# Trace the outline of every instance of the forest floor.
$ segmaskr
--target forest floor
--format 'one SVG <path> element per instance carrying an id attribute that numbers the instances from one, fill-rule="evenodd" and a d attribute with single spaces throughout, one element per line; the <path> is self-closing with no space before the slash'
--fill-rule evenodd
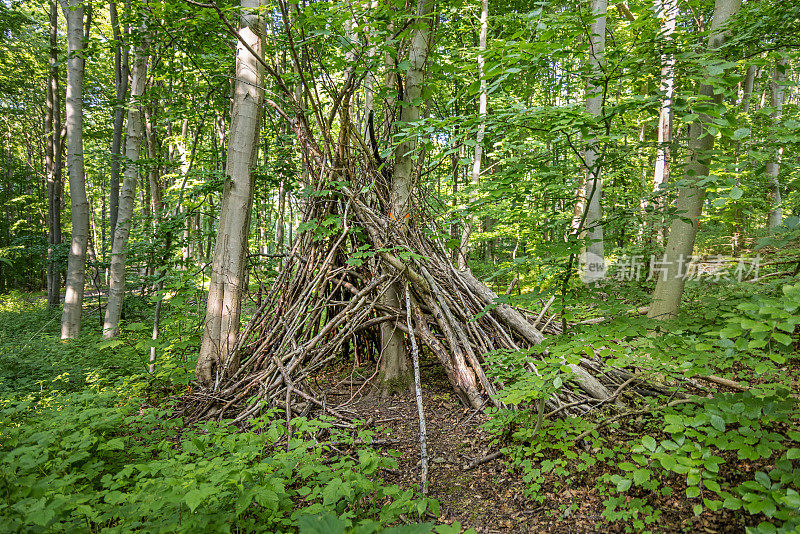
<path id="1" fill-rule="evenodd" d="M 701 390 L 683 385 L 681 392 L 698 395 L 702 402 L 664 410 L 665 398 L 628 397 L 631 407 L 654 407 L 652 414 L 625 418 L 598 430 L 594 438 L 571 440 L 610 412 L 569 420 L 560 428 L 556 417 L 531 434 L 531 420 L 513 419 L 513 415 L 535 414 L 530 399 L 518 404 L 518 410 L 473 410 L 460 404 L 439 362 L 428 354 L 421 354 L 422 393 L 427 427 L 429 463 L 429 495 L 440 503 L 437 517 L 407 514 L 402 521 L 459 524 L 480 533 L 688 532 L 739 533 L 757 525 L 753 532 L 777 532 L 773 525 L 800 516 L 800 420 L 797 404 L 800 388 L 800 282 L 788 272 L 753 283 L 690 283 L 680 322 L 655 326 L 635 310 L 647 301 L 646 288 L 611 284 L 591 297 L 582 294 L 565 304 L 572 326 L 564 336 L 548 336 L 541 348 L 554 356 L 603 354 L 617 365 L 654 369 L 653 376 L 695 379 L 714 373 L 740 383 L 742 391 L 705 384 Z M 102 320 L 94 297 L 86 304 L 85 335 L 71 344 L 59 341 L 59 311 L 46 311 L 41 293 L 17 293 L 0 296 L 0 478 L 17 471 L 21 480 L 38 480 L 59 498 L 85 498 L 83 482 L 71 483 L 73 475 L 92 477 L 95 505 L 114 512 L 118 507 L 105 501 L 103 481 L 117 475 L 125 464 L 157 467 L 171 473 L 192 453 L 175 454 L 172 448 L 179 432 L 192 436 L 181 447 L 200 439 L 215 462 L 230 460 L 226 447 L 236 442 L 233 430 L 202 442 L 211 425 L 183 426 L 165 438 L 138 426 L 173 412 L 147 408 L 184 395 L 191 385 L 199 338 L 198 315 L 203 291 L 180 288 L 165 306 L 156 376 L 147 375 L 152 321 L 149 297 L 133 296 L 127 299 L 128 316 L 122 338 L 110 344 L 101 339 Z M 359 456 L 359 449 L 370 447 L 397 462 L 397 469 L 381 468 L 380 477 L 385 484 L 419 490 L 421 470 L 417 405 L 411 391 L 383 399 L 365 379 L 374 373 L 374 362 L 355 368 L 343 362 L 314 377 L 309 385 L 332 406 L 374 433 L 374 444 L 331 447 L 322 456 Z M 124 426 L 97 433 L 87 458 L 105 454 L 102 469 L 65 466 L 61 479 L 20 460 L 20 451 L 34 450 L 53 458 L 73 454 L 68 437 L 93 413 L 113 414 L 122 409 L 133 412 Z M 621 478 L 633 478 L 635 455 L 647 438 L 654 447 L 676 442 L 697 445 L 697 455 L 719 459 L 721 468 L 703 473 L 702 494 L 684 471 L 655 465 L 660 448 L 647 458 L 647 480 L 621 486 Z M 198 475 L 189 470 L 166 484 L 174 501 L 160 501 L 156 516 L 161 523 L 172 508 L 182 521 L 187 489 Z M 769 350 L 750 347 L 758 340 L 754 326 L 765 325 L 769 335 L 781 336 L 779 316 L 791 322 L 784 345 L 772 340 Z M 28 496 L 23 492 L 9 500 L 21 525 L 29 523 Z M 138 495 L 150 496 L 137 485 L 126 487 L 133 510 L 142 510 Z M 287 504 L 286 517 L 311 502 L 299 498 Z M 2 438 L 11 428 L 26 440 L 15 444 Z M 221 516 L 233 506 L 214 491 Z M 731 342 L 726 336 L 743 339 L 742 350 L 726 350 Z M 504 455 L 467 469 L 472 463 L 500 450 Z M 253 464 L 227 466 L 236 474 L 254 468 Z M 44 410 L 55 399 L 64 405 L 56 411 Z M 741 324 L 745 330 L 723 336 L 722 332 Z M 71 501 L 63 501 L 66 516 L 76 510 Z M 787 260 L 771 257 L 773 265 L 782 270 Z M 690 453 L 675 451 L 678 460 L 691 460 Z M 123 441 L 130 460 L 116 453 Z M 4 532 L 3 505 L 0 499 L 0 532 Z M 292 473 L 285 485 L 300 484 Z M 152 478 L 154 484 L 165 479 L 160 473 Z M 383 526 L 397 525 L 396 517 Z"/>
<path id="2" fill-rule="evenodd" d="M 472 528 L 480 534 L 509 533 L 563 533 L 626 532 L 624 523 L 610 524 L 602 519 L 604 497 L 598 494 L 592 477 L 579 485 L 555 489 L 557 474 L 543 475 L 541 502 L 525 497 L 526 483 L 521 472 L 509 468 L 502 456 L 471 467 L 499 449 L 495 438 L 482 427 L 490 418 L 487 414 L 461 405 L 441 369 L 432 360 L 422 368 L 422 392 L 427 431 L 427 447 L 429 459 L 429 496 L 440 501 L 441 509 L 437 521 L 445 523 L 459 522 L 464 528 Z M 405 488 L 419 487 L 421 468 L 418 412 L 415 397 L 411 392 L 381 398 L 371 386 L 352 385 L 352 374 L 343 377 L 341 372 L 319 378 L 327 400 L 379 430 L 375 438 L 384 454 L 389 455 L 389 450 L 397 451 L 399 467 L 396 472 L 384 472 L 383 480 Z M 745 524 L 726 511 L 695 516 L 692 511 L 693 503 L 677 492 L 668 498 L 659 498 L 662 513 L 658 531 L 665 532 L 739 533 L 745 531 Z M 618 439 L 630 439 L 631 433 L 617 429 Z M 604 437 L 613 438 L 614 430 L 603 430 Z"/>

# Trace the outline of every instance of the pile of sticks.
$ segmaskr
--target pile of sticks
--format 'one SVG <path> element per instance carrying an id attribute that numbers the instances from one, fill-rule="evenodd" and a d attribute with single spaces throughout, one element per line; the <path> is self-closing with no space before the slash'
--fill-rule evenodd
<path id="1" fill-rule="evenodd" d="M 236 347 L 238 368 L 219 368 L 213 389 L 195 389 L 184 408 L 190 420 L 228 417 L 241 424 L 268 407 L 284 408 L 288 416 L 307 413 L 312 409 L 346 421 L 346 415 L 325 403 L 322 395 L 311 387 L 309 378 L 330 364 L 350 358 L 363 360 L 381 354 L 380 326 L 384 323 L 414 337 L 423 355 L 426 351 L 438 360 L 462 403 L 477 408 L 490 403 L 501 405 L 494 396 L 496 387 L 483 370 L 485 354 L 498 350 L 522 351 L 543 341 L 542 327 L 558 333 L 553 316 L 547 315 L 552 299 L 538 313 L 521 311 L 499 300 L 497 295 L 469 271 L 457 269 L 429 221 L 419 212 L 404 228 L 385 215 L 387 199 L 381 197 L 386 177 L 379 171 L 361 173 L 368 179 L 337 180 L 338 187 L 322 191 L 306 203 L 304 232 L 298 237 L 260 307 L 243 330 Z M 606 368 L 601 361 L 584 359 L 580 364 L 570 364 L 574 379 L 544 404 L 549 410 L 564 414 L 580 413 L 598 402 L 607 402 L 621 385 L 634 386 L 631 373 Z M 386 306 L 384 296 L 392 287 L 400 289 L 399 307 Z M 532 363 L 529 372 L 538 372 Z"/>

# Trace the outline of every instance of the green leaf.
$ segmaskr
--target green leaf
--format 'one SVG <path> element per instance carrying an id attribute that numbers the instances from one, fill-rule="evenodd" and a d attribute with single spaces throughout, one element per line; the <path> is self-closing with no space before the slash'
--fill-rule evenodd
<path id="1" fill-rule="evenodd" d="M 720 416 L 716 414 L 711 414 L 710 419 L 711 425 L 717 430 L 721 432 L 725 432 L 725 424 L 724 420 Z"/>
<path id="2" fill-rule="evenodd" d="M 731 190 L 729 194 L 729 198 L 736 200 L 740 199 L 743 195 L 743 191 L 740 187 L 736 186 L 734 186 Z"/>
<path id="3" fill-rule="evenodd" d="M 651 436 L 647 435 L 642 438 L 642 443 L 649 451 L 654 452 L 656 448 L 657 444 L 656 440 Z"/>
<path id="4" fill-rule="evenodd" d="M 701 489 L 699 487 L 695 486 L 691 486 L 686 488 L 686 494 L 687 498 L 694 498 L 698 497 L 701 493 Z"/>
<path id="5" fill-rule="evenodd" d="M 637 485 L 641 485 L 645 482 L 649 481 L 651 476 L 651 471 L 648 469 L 641 468 L 643 469 L 638 469 L 633 472 L 633 480 Z"/>
<path id="6" fill-rule="evenodd" d="M 772 333 L 772 338 L 781 344 L 785 346 L 789 346 L 792 342 L 792 337 L 786 334 L 777 331 Z"/>
<path id="7" fill-rule="evenodd" d="M 213 486 L 204 485 L 203 487 L 190 490 L 184 497 L 184 501 L 191 511 L 194 512 L 197 507 L 205 500 L 205 498 L 212 494 L 214 490 Z"/>
<path id="8" fill-rule="evenodd" d="M 729 496 L 724 499 L 723 503 L 723 507 L 732 510 L 739 510 L 742 506 L 743 503 L 741 499 L 733 496 Z"/>
<path id="9" fill-rule="evenodd" d="M 740 140 L 750 135 L 750 129 L 745 127 L 743 127 L 734 131 L 733 134 L 732 139 L 735 140 Z"/>

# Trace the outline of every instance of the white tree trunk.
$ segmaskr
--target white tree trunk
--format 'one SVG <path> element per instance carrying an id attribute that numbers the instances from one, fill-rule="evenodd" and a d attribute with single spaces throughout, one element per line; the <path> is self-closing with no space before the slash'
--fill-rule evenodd
<path id="1" fill-rule="evenodd" d="M 657 195 L 656 205 L 656 212 L 662 213 L 665 202 L 658 195 L 663 195 L 665 187 L 669 180 L 670 156 L 670 144 L 672 140 L 672 128 L 673 100 L 675 85 L 674 71 L 675 69 L 674 40 L 673 36 L 676 28 L 678 9 L 677 0 L 656 0 L 656 13 L 661 21 L 661 35 L 664 51 L 661 56 L 660 91 L 662 93 L 659 114 L 657 147 L 654 174 L 653 194 Z M 657 241 L 662 242 L 665 233 L 659 229 L 656 234 Z"/>
<path id="2" fill-rule="evenodd" d="M 67 267 L 66 290 L 61 327 L 61 339 L 75 339 L 80 333 L 82 308 L 84 291 L 85 261 L 89 235 L 89 207 L 85 186 L 82 125 L 83 121 L 82 103 L 83 99 L 83 85 L 85 62 L 81 54 L 84 48 L 83 8 L 79 0 L 60 0 L 67 24 L 67 38 L 69 54 L 67 69 L 66 107 L 67 157 L 72 215 L 72 235 Z"/>
<path id="3" fill-rule="evenodd" d="M 773 158 L 766 166 L 766 173 L 770 180 L 770 201 L 771 207 L 768 218 L 768 224 L 771 229 L 783 225 L 783 217 L 780 181 L 779 176 L 782 152 L 782 148 L 778 148 L 775 152 Z M 786 89 L 785 84 L 787 77 L 788 61 L 784 58 L 777 60 L 773 75 L 773 80 L 770 85 L 771 95 L 771 105 L 773 109 L 773 120 L 776 126 L 780 123 L 785 99 Z"/>
<path id="4" fill-rule="evenodd" d="M 421 108 L 419 102 L 422 92 L 430 38 L 430 16 L 433 0 L 418 0 L 416 8 L 416 20 L 411 24 L 415 27 L 412 33 L 409 55 L 410 66 L 405 79 L 404 103 L 401 107 L 400 117 L 402 124 L 412 124 L 420 120 Z M 394 232 L 406 233 L 412 215 L 411 206 L 415 175 L 414 168 L 416 161 L 416 138 L 412 136 L 399 145 L 396 151 L 390 194 L 390 218 L 395 221 Z M 383 323 L 381 327 L 381 343 L 380 372 L 383 392 L 389 392 L 404 389 L 410 385 L 410 378 L 408 356 L 403 333 L 389 323 Z M 400 298 L 403 289 L 397 283 L 386 292 L 383 300 L 384 304 L 393 308 L 402 309 Z"/>
<path id="5" fill-rule="evenodd" d="M 480 82 L 479 107 L 479 123 L 474 151 L 471 175 L 471 184 L 474 192 L 479 186 L 482 158 L 482 145 L 485 134 L 485 122 L 488 106 L 487 81 L 485 75 L 485 51 L 487 46 L 488 30 L 488 0 L 481 0 L 480 26 L 479 37 L 479 50 L 477 58 L 478 74 Z M 473 222 L 465 218 L 458 254 L 458 268 L 463 271 L 467 266 L 467 249 L 472 229 Z"/>
<path id="6" fill-rule="evenodd" d="M 147 42 L 137 46 L 134 59 L 130 100 L 127 118 L 127 130 L 125 144 L 125 156 L 122 189 L 119 198 L 117 222 L 112 243 L 108 303 L 106 308 L 102 335 L 106 338 L 116 337 L 119 330 L 119 323 L 125 291 L 125 285 L 127 248 L 136 198 L 138 164 L 143 134 L 143 113 L 140 101 L 144 93 L 147 76 Z"/>
<path id="7" fill-rule="evenodd" d="M 258 58 L 253 56 L 241 42 L 237 42 L 236 77 L 230 130 L 225 183 L 219 225 L 213 258 L 203 338 L 196 368 L 197 380 L 206 385 L 216 385 L 224 373 L 234 371 L 238 366 L 238 354 L 233 350 L 240 330 L 240 316 L 254 183 L 250 172 L 259 146 L 257 142 L 263 96 L 263 67 Z M 259 56 L 263 55 L 264 20 L 260 13 L 261 0 L 241 0 L 243 12 L 239 35 Z"/>
<path id="8" fill-rule="evenodd" d="M 603 278 L 605 269 L 601 198 L 602 194 L 602 182 L 597 139 L 592 137 L 587 139 L 584 154 L 586 173 L 582 185 L 579 189 L 572 225 L 574 231 L 580 231 L 585 241 L 579 261 L 583 281 L 589 283 Z M 607 6 L 607 0 L 591 0 L 591 11 L 593 20 L 590 26 L 590 42 L 589 61 L 592 73 L 587 85 L 586 96 L 586 111 L 590 116 L 599 117 L 602 112 L 604 86 L 602 84 L 605 63 L 604 58 Z"/>
<path id="9" fill-rule="evenodd" d="M 648 317 L 660 319 L 674 318 L 677 314 L 685 283 L 685 270 L 693 251 L 705 194 L 705 189 L 697 185 L 698 181 L 708 176 L 710 160 L 709 154 L 714 144 L 714 136 L 708 134 L 704 124 L 710 118 L 702 115 L 700 119 L 691 124 L 689 130 L 689 149 L 684 170 L 684 178 L 690 185 L 680 188 L 678 193 L 677 216 L 671 223 L 668 241 L 661 266 L 661 271 L 653 296 L 653 300 L 648 313 Z M 742 0 L 716 0 L 708 46 L 712 52 L 723 45 L 727 37 L 724 27 L 728 21 L 738 10 Z M 699 94 L 716 103 L 721 103 L 721 95 L 715 95 L 712 86 L 702 85 L 699 89 Z"/>

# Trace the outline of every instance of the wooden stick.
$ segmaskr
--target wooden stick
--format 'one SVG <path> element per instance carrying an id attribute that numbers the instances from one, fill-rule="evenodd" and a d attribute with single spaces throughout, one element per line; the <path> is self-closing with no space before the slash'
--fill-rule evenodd
<path id="1" fill-rule="evenodd" d="M 556 296 L 554 294 L 547 302 L 544 306 L 534 322 L 532 326 L 537 327 L 540 322 L 551 306 L 555 300 Z"/>
<path id="2" fill-rule="evenodd" d="M 413 365 L 414 370 L 415 392 L 419 420 L 421 460 L 421 481 L 423 494 L 427 495 L 428 491 L 428 465 L 427 436 L 425 419 L 421 388 L 421 383 L 419 367 L 419 353 L 412 324 L 411 313 L 410 292 L 408 283 L 406 280 L 405 289 L 406 319 L 408 328 L 408 333 L 410 340 Z"/>
<path id="3" fill-rule="evenodd" d="M 485 456 L 481 458 L 475 460 L 469 464 L 462 467 L 462 470 L 466 471 L 473 469 L 478 466 L 503 456 L 503 451 L 496 451 Z"/>

